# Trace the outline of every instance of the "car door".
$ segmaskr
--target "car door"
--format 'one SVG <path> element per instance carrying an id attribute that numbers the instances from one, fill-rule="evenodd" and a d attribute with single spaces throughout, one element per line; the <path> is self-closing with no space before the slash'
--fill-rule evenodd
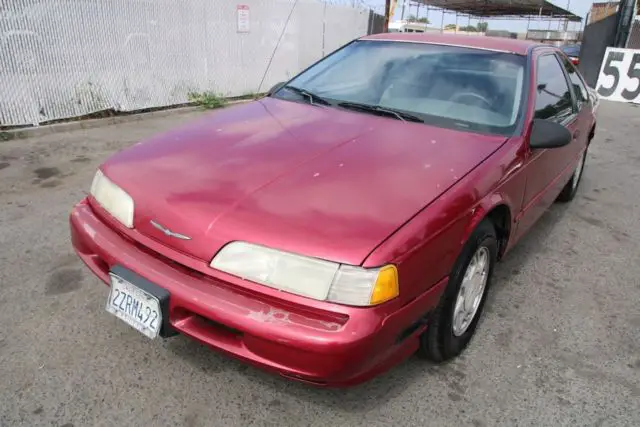
<path id="1" fill-rule="evenodd" d="M 518 235 L 522 234 L 536 221 L 555 200 L 566 183 L 567 171 L 578 152 L 578 144 L 576 140 L 581 138 L 581 133 L 578 117 L 578 108 L 566 74 L 557 55 L 553 49 L 545 49 L 534 58 L 533 75 L 535 82 L 533 89 L 533 95 L 535 99 L 535 118 L 553 121 L 564 125 L 575 138 L 568 146 L 550 149 L 527 149 L 525 164 L 526 181 L 521 213 L 518 225 Z"/>

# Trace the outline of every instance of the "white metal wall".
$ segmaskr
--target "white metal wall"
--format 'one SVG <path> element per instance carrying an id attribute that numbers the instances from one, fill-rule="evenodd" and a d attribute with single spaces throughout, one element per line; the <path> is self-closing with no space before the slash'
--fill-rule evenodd
<path id="1" fill-rule="evenodd" d="M 189 92 L 211 90 L 226 96 L 239 96 L 257 91 L 280 35 L 285 30 L 261 90 L 289 77 L 345 43 L 367 33 L 369 10 L 351 7 L 351 2 L 336 0 L 244 0 L 237 1 L 221 0 L 5 0 L 5 9 L 0 10 L 0 126 L 38 124 L 50 120 L 73 117 L 112 108 L 120 112 L 185 103 Z M 237 7 L 241 4 L 249 6 L 249 32 L 238 33 Z M 293 8 L 291 18 L 285 28 L 285 23 Z"/>

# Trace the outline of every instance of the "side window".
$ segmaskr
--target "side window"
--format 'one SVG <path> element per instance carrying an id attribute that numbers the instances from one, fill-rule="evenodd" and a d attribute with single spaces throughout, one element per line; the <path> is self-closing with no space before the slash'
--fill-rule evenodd
<path id="1" fill-rule="evenodd" d="M 578 104 L 579 108 L 581 108 L 583 104 L 588 102 L 589 96 L 586 88 L 574 65 L 573 65 L 565 55 L 559 55 L 562 63 L 568 74 L 573 87 L 573 91 L 576 97 Z"/>
<path id="2" fill-rule="evenodd" d="M 536 91 L 535 117 L 543 119 L 551 119 L 558 122 L 562 122 L 573 113 L 573 101 L 569 87 L 562 68 L 555 55 L 549 54 L 538 58 L 537 68 Z"/>

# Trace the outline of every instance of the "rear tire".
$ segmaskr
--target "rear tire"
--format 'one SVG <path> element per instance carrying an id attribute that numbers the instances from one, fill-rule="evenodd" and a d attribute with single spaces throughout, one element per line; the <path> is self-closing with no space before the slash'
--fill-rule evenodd
<path id="1" fill-rule="evenodd" d="M 578 188 L 583 174 L 586 163 L 587 153 L 586 148 L 578 164 L 575 169 L 573 174 L 571 178 L 567 183 L 555 201 L 559 202 L 564 203 L 570 202 L 574 198 L 577 193 Z"/>
<path id="2" fill-rule="evenodd" d="M 428 329 L 421 335 L 418 354 L 438 363 L 446 361 L 457 356 L 462 353 L 469 343 L 474 334 L 483 309 L 498 253 L 498 243 L 495 228 L 489 219 L 484 219 L 473 232 L 455 263 L 449 278 L 448 284 L 438 306 L 430 316 Z M 482 264 L 481 259 L 485 259 L 486 263 Z"/>

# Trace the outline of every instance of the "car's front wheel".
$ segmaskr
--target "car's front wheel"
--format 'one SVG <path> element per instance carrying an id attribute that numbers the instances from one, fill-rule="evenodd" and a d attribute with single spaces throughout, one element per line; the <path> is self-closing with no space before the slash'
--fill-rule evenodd
<path id="1" fill-rule="evenodd" d="M 420 339 L 420 345 L 419 354 L 436 362 L 442 362 L 457 356 L 465 349 L 475 332 L 484 305 L 494 266 L 497 260 L 498 244 L 494 226 L 489 220 L 485 219 L 478 225 L 465 245 L 461 254 L 457 260 L 451 273 L 447 287 L 436 310 L 430 315 L 428 328 Z"/>

